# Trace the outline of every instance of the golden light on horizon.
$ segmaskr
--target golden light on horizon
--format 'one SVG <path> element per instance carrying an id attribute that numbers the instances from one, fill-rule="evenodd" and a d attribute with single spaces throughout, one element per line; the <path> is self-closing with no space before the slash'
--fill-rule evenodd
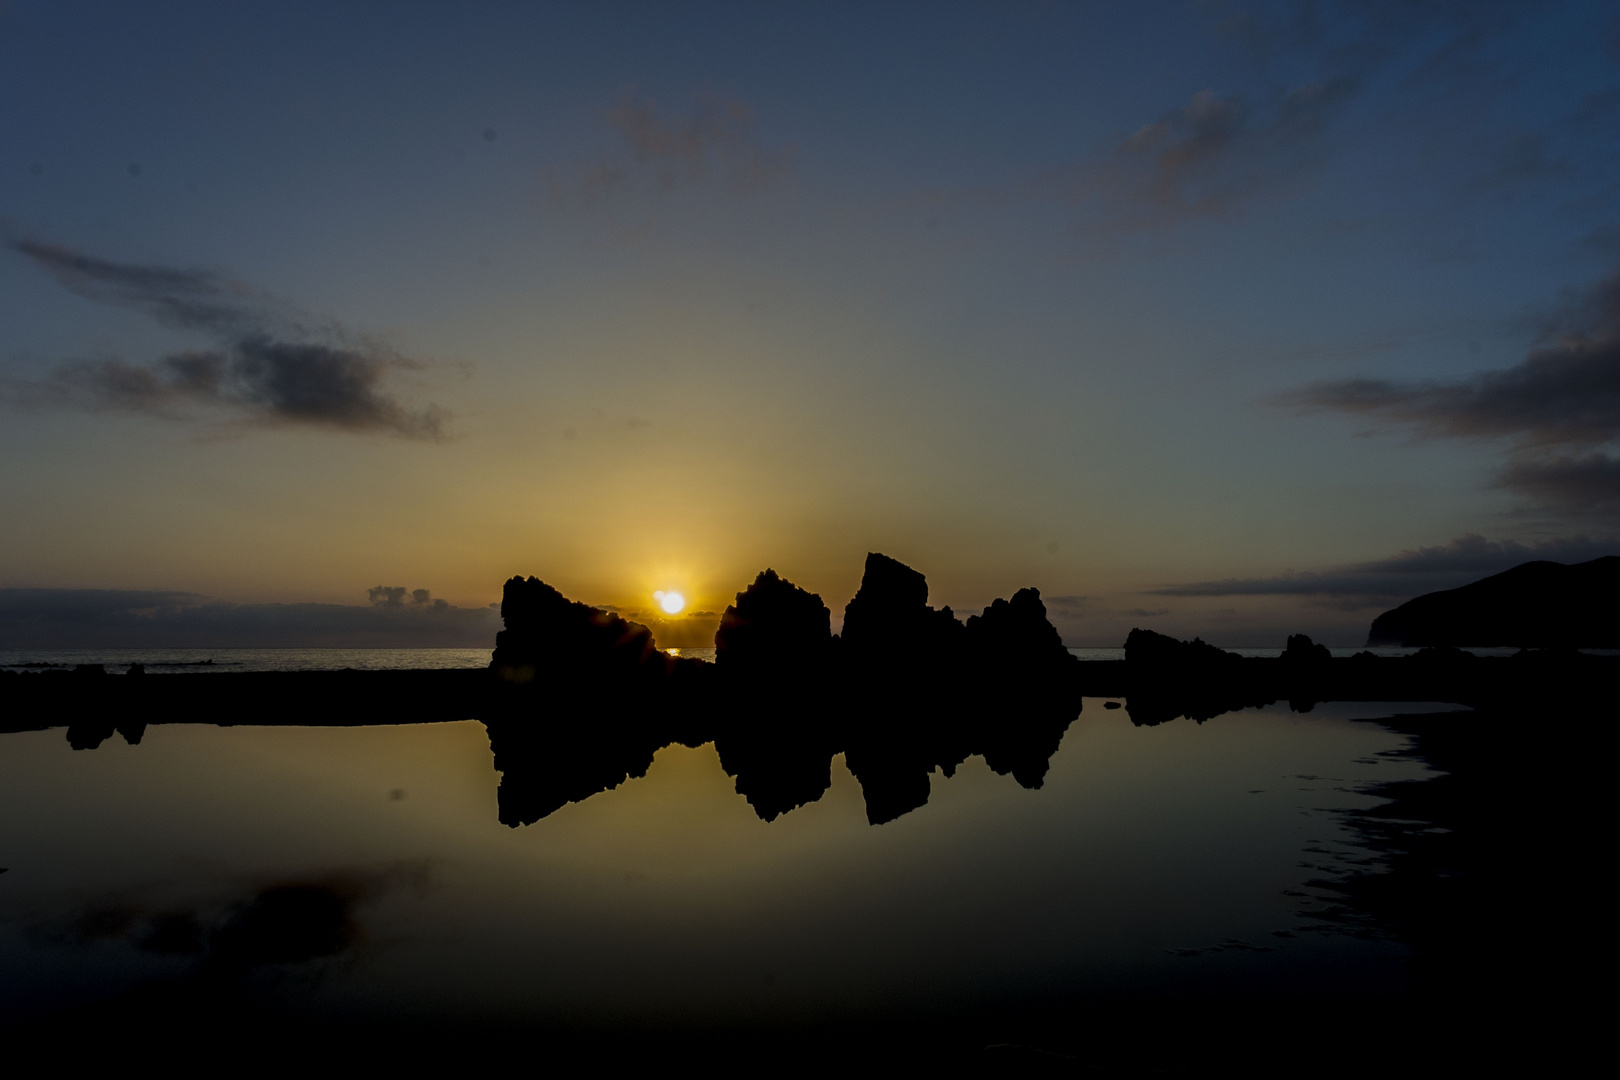
<path id="1" fill-rule="evenodd" d="M 680 593 L 672 591 L 655 591 L 653 597 L 663 611 L 668 614 L 677 614 L 683 610 L 686 602 L 684 598 Z"/>

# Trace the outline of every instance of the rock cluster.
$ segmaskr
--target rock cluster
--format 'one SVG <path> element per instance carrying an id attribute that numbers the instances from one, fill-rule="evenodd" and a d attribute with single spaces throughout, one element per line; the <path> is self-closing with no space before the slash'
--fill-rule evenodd
<path id="1" fill-rule="evenodd" d="M 492 665 L 509 689 L 505 707 L 488 724 L 502 778 L 501 819 L 511 824 L 533 820 L 586 793 L 644 773 L 657 747 L 676 741 L 693 745 L 712 740 L 737 789 L 766 821 L 822 796 L 831 783 L 831 759 L 841 752 L 866 794 L 869 820 L 887 821 L 927 802 L 932 772 L 948 775 L 971 754 L 983 754 L 993 770 L 1038 788 L 1066 727 L 1079 711 L 1074 665 L 1034 589 L 1023 589 L 962 623 L 949 608 L 932 608 L 924 575 L 883 554 L 869 553 L 859 591 L 846 607 L 841 634 L 831 634 L 831 611 L 821 598 L 767 568 L 726 608 L 717 633 L 715 665 L 675 660 L 657 652 L 650 631 L 604 610 L 575 603 L 535 578 L 509 580 L 501 609 L 507 628 L 499 635 Z M 598 766 L 563 777 L 546 768 L 547 748 L 566 735 L 571 755 L 590 757 Z M 606 709 L 585 710 L 578 698 L 582 685 L 606 701 Z M 564 731 L 543 717 L 593 717 Z"/>

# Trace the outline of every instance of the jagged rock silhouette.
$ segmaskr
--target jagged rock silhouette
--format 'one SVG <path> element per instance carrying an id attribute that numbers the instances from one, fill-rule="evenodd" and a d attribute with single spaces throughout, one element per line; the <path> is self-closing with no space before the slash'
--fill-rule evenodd
<path id="1" fill-rule="evenodd" d="M 506 628 L 498 633 L 490 667 L 508 682 L 522 684 L 538 678 L 619 679 L 640 675 L 665 674 L 667 667 L 648 628 L 607 611 L 567 599 L 553 587 L 532 576 L 511 578 L 504 584 L 501 614 Z"/>
<path id="2" fill-rule="evenodd" d="M 783 676 L 793 669 L 825 662 L 831 644 L 830 611 L 820 597 L 783 579 L 773 569 L 765 569 L 725 610 L 715 637 L 716 661 L 723 672 L 754 677 Z"/>

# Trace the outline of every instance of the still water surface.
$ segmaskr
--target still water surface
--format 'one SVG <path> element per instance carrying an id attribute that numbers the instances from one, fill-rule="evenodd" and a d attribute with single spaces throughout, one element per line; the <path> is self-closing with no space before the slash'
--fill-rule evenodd
<path id="1" fill-rule="evenodd" d="M 248 649 L 195 648 L 139 649 L 0 649 L 0 669 L 22 670 L 73 667 L 80 664 L 99 664 L 116 673 L 137 662 L 153 673 L 214 673 L 260 671 L 401 670 L 482 668 L 489 665 L 491 653 L 487 647 L 469 648 L 282 648 Z M 1069 648 L 1080 660 L 1124 660 L 1124 648 Z M 1334 656 L 1349 656 L 1365 650 L 1380 656 L 1407 656 L 1419 650 L 1408 647 L 1380 647 L 1372 649 L 1344 648 L 1330 650 Z M 714 648 L 670 648 L 666 652 L 713 662 Z M 1229 650 L 1243 656 L 1276 657 L 1283 649 L 1240 648 Z M 1477 648 L 1468 650 L 1478 655 L 1512 655 L 1516 648 Z M 1584 650 L 1591 652 L 1617 652 L 1613 650 Z"/>
<path id="2" fill-rule="evenodd" d="M 1413 706 L 1326 705 L 1305 716 L 1277 707 L 1140 729 L 1096 698 L 1070 727 L 1041 790 L 1025 790 L 972 757 L 949 779 L 934 773 L 929 804 L 881 827 L 867 824 L 860 785 L 837 758 L 826 796 L 766 824 L 734 790 L 711 745 L 660 750 L 648 774 L 515 830 L 499 824 L 490 743 L 480 722 L 332 729 L 152 725 L 136 747 L 113 738 L 94 751 L 71 751 L 60 729 L 0 736 L 0 999 L 6 1019 L 29 1018 L 184 977 L 200 963 L 195 945 L 267 886 L 317 884 L 345 896 L 358 933 L 327 957 L 242 971 L 242 985 L 267 1007 L 333 1016 L 467 1018 L 597 1024 L 729 1023 L 914 1013 L 1028 999 L 1157 998 L 1237 993 L 1402 995 L 1405 947 L 1381 933 L 1355 935 L 1312 916 L 1332 902 L 1313 882 L 1367 859 L 1340 820 L 1344 811 L 1375 804 L 1363 786 L 1424 774 L 1422 765 L 1399 755 L 1405 738 L 1358 719 Z"/>

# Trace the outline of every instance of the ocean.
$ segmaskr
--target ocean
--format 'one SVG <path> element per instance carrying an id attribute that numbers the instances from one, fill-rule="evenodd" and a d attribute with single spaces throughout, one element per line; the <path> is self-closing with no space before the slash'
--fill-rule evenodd
<path id="1" fill-rule="evenodd" d="M 203 673 L 271 671 L 461 669 L 487 667 L 492 650 L 485 648 L 346 649 L 295 648 L 257 649 L 146 648 L 142 649 L 0 649 L 0 670 L 45 670 L 100 663 L 110 672 L 121 672 L 137 662 L 153 673 Z M 1068 651 L 1083 660 L 1123 660 L 1124 648 L 1072 648 Z M 713 661 L 716 652 L 713 648 L 665 649 L 671 654 Z M 1246 656 L 1263 657 L 1280 655 L 1281 649 L 1238 648 L 1230 651 Z M 1382 647 L 1369 650 L 1379 656 L 1402 656 L 1418 651 L 1412 648 Z M 1512 648 L 1479 648 L 1470 650 L 1479 655 L 1512 655 Z M 1332 649 L 1333 656 L 1349 656 L 1364 650 L 1357 648 Z"/>

